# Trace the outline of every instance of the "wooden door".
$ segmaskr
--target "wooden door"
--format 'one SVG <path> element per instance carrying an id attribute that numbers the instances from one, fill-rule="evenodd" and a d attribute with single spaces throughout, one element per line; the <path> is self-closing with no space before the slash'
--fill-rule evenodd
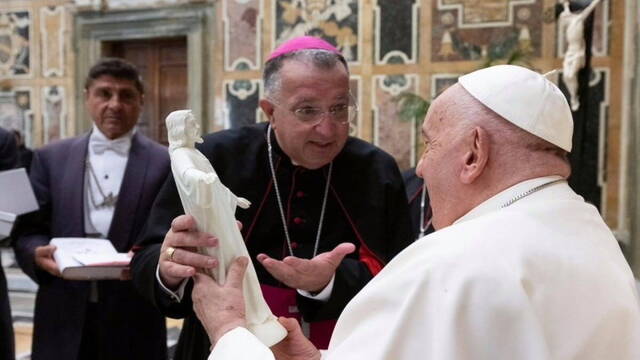
<path id="1" fill-rule="evenodd" d="M 168 145 L 166 126 L 164 120 L 169 113 L 175 110 L 185 109 L 188 103 L 187 78 L 187 50 L 186 37 L 171 38 L 107 42 L 103 43 L 103 55 L 124 58 L 137 66 L 141 74 L 145 87 L 145 99 L 144 108 L 138 124 L 139 131 L 162 144 Z"/>

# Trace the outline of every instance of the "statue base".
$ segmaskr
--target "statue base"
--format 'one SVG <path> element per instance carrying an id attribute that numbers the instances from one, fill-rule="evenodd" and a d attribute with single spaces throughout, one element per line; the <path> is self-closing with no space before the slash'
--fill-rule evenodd
<path id="1" fill-rule="evenodd" d="M 278 343 L 284 339 L 287 335 L 287 331 L 278 321 L 275 317 L 274 317 L 261 324 L 247 324 L 248 330 L 258 338 L 265 346 L 270 347 Z"/>

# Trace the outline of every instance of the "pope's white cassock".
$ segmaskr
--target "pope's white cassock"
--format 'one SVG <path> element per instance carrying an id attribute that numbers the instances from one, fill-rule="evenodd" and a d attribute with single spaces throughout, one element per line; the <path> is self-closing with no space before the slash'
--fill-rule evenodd
<path id="1" fill-rule="evenodd" d="M 323 359 L 411 360 L 434 359 L 464 359 L 521 360 L 562 359 L 599 360 L 608 359 L 625 360 L 640 359 L 640 313 L 634 279 L 614 237 L 595 208 L 571 190 L 564 180 L 547 186 L 503 208 L 512 199 L 538 186 L 560 178 L 547 176 L 522 182 L 494 196 L 472 210 L 452 225 L 420 239 L 397 256 L 349 303 L 339 320 L 328 350 Z M 211 354 L 210 360 L 273 359 L 273 354 L 244 328 L 237 328 L 222 337 Z"/>

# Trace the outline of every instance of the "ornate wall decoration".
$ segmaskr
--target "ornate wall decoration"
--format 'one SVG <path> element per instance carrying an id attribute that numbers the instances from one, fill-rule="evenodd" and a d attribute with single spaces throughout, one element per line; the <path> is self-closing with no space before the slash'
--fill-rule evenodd
<path id="1" fill-rule="evenodd" d="M 449 87 L 457 83 L 458 77 L 463 74 L 446 74 L 433 74 L 431 77 L 431 99 L 434 99 Z"/>
<path id="2" fill-rule="evenodd" d="M 40 27 L 42 43 L 42 69 L 44 77 L 60 77 L 64 76 L 64 71 L 65 63 L 64 56 L 65 52 L 64 49 L 66 25 L 64 6 L 58 6 L 56 7 L 44 7 L 40 8 Z"/>
<path id="3" fill-rule="evenodd" d="M 44 142 L 45 144 L 58 139 L 64 138 L 66 135 L 66 121 L 67 113 L 65 101 L 65 90 L 62 86 L 46 86 L 42 88 L 42 107 L 44 135 Z"/>
<path id="4" fill-rule="evenodd" d="M 358 63 L 361 57 L 361 38 L 359 12 L 361 8 L 361 0 L 336 0 L 332 1 L 320 0 L 274 0 L 272 13 L 275 26 L 274 41 L 274 47 L 289 39 L 306 34 L 321 37 L 333 44 L 339 49 L 348 61 Z"/>
<path id="5" fill-rule="evenodd" d="M 235 80 L 231 81 L 226 81 L 224 86 L 225 90 L 225 112 L 224 117 L 225 121 L 224 128 L 234 128 L 257 123 L 259 118 L 258 112 L 260 112 L 259 103 L 260 95 L 261 91 L 260 80 Z"/>
<path id="6" fill-rule="evenodd" d="M 596 56 L 609 56 L 609 45 L 610 39 L 609 28 L 611 19 L 610 8 L 610 4 L 609 0 L 604 0 L 596 6 L 594 13 L 594 28 L 592 44 L 592 54 Z"/>
<path id="7" fill-rule="evenodd" d="M 536 56 L 541 56 L 543 2 L 532 0 L 490 0 L 481 2 L 476 0 L 439 0 L 432 2 L 432 26 L 431 30 L 432 42 L 432 61 L 437 62 L 467 60 L 479 60 L 485 58 L 505 58 L 511 53 L 517 50 Z"/>
<path id="8" fill-rule="evenodd" d="M 358 113 L 356 118 L 354 122 L 350 124 L 349 135 L 352 136 L 361 136 L 362 123 L 363 119 L 362 101 L 362 97 L 361 76 L 352 75 L 350 79 L 350 91 L 355 99 L 356 104 L 358 108 Z"/>
<path id="9" fill-rule="evenodd" d="M 374 7 L 375 21 L 375 61 L 377 65 L 386 64 L 415 64 L 417 61 L 418 37 L 418 17 L 420 5 L 418 0 L 407 0 L 385 1 L 380 0 Z"/>
<path id="10" fill-rule="evenodd" d="M 7 91 L 0 92 L 0 126 L 6 129 L 19 130 L 23 135 L 26 146 L 31 146 L 33 133 L 32 127 L 33 115 L 31 108 L 31 89 L 27 87 L 17 87 Z"/>
<path id="11" fill-rule="evenodd" d="M 0 11 L 0 77 L 6 77 L 13 78 L 31 75 L 30 50 L 30 40 L 31 14 L 29 10 L 21 11 Z"/>
<path id="12" fill-rule="evenodd" d="M 390 153 L 396 159 L 401 170 L 415 166 L 416 158 L 416 148 L 418 136 L 417 128 L 422 119 L 411 121 L 400 120 L 397 114 L 397 105 L 393 100 L 395 96 L 405 91 L 417 93 L 419 88 L 419 78 L 417 74 L 409 74 L 407 75 L 377 75 L 373 77 L 374 85 L 372 89 L 374 137 L 373 143 Z"/>
<path id="13" fill-rule="evenodd" d="M 224 21 L 225 71 L 260 70 L 261 61 L 260 57 L 261 47 L 260 39 L 261 39 L 262 28 L 263 0 L 223 0 L 223 7 Z"/>

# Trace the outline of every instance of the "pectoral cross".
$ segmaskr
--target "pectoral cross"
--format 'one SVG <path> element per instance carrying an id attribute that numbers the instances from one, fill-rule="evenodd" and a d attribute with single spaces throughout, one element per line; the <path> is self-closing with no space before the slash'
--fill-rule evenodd
<path id="1" fill-rule="evenodd" d="M 104 199 L 101 203 L 96 206 L 97 208 L 108 207 L 115 207 L 118 197 L 116 194 L 114 197 L 113 192 L 110 192 Z"/>

